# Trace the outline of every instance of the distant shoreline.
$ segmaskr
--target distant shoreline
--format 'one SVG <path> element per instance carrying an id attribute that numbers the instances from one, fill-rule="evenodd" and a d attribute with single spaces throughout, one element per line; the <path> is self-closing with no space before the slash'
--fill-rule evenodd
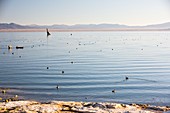
<path id="1" fill-rule="evenodd" d="M 118 28 L 114 29 L 49 29 L 50 32 L 98 32 L 96 31 L 104 32 L 111 31 L 109 32 L 114 31 L 170 31 L 170 29 L 138 29 L 132 28 L 134 29 L 130 28 L 122 29 L 123 28 L 119 29 Z M 46 29 L 0 29 L 0 32 L 46 32 Z"/>

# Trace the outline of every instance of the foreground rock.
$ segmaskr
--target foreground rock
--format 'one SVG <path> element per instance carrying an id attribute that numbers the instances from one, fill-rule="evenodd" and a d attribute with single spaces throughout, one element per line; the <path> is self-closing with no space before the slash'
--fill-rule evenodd
<path id="1" fill-rule="evenodd" d="M 68 102 L 58 101 L 54 101 L 47 103 L 42 103 L 34 101 L 12 101 L 7 103 L 5 102 L 1 102 L 0 105 L 0 112 L 18 113 L 22 112 L 23 113 L 76 113 L 74 112 L 79 113 L 160 113 L 168 111 L 170 111 L 170 107 L 167 106 L 165 107 L 145 105 L 130 104 L 132 105 L 113 103 L 105 103 L 87 102 Z"/>

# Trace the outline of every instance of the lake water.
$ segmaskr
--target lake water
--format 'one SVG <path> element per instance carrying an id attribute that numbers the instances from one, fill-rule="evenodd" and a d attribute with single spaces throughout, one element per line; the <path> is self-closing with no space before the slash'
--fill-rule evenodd
<path id="1" fill-rule="evenodd" d="M 71 32 L 61 32 L 51 32 L 52 35 L 47 38 L 45 32 L 0 32 L 0 87 L 11 88 L 9 91 L 9 95 L 13 95 L 17 94 L 21 98 L 42 101 L 60 100 L 69 101 L 93 101 L 112 102 L 135 103 L 146 103 L 156 105 L 170 105 L 170 32 L 127 32 L 124 31 L 120 32 Z M 7 45 L 12 45 L 14 49 L 8 50 Z M 19 45 L 24 46 L 24 49 L 15 49 Z M 125 79 L 126 75 L 130 79 Z M 58 84 L 59 89 L 55 88 Z M 115 89 L 115 93 L 111 92 Z"/>

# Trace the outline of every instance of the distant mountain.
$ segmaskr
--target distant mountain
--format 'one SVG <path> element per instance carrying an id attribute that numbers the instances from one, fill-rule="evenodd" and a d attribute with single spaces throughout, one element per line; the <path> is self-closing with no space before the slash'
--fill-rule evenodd
<path id="1" fill-rule="evenodd" d="M 28 29 L 32 27 L 26 26 L 25 26 L 13 23 L 7 24 L 9 23 L 0 23 L 0 29 Z"/>
<path id="2" fill-rule="evenodd" d="M 30 25 L 21 25 L 13 23 L 0 23 L 0 29 L 43 29 L 47 28 L 52 29 L 96 29 L 100 30 L 105 29 L 130 29 L 128 28 L 133 29 L 170 29 L 170 22 L 166 22 L 168 23 L 156 24 L 144 26 L 130 26 L 126 25 L 114 24 L 84 24 L 68 25 L 56 25 L 58 24 L 52 25 L 34 25 L 36 24 Z"/>
<path id="3" fill-rule="evenodd" d="M 35 25 L 31 25 L 28 27 L 39 28 L 44 28 L 59 29 L 105 29 L 120 28 L 127 28 L 129 27 L 125 25 L 113 24 L 77 24 L 75 25 L 58 25 L 44 26 Z"/>
<path id="4" fill-rule="evenodd" d="M 166 22 L 168 23 L 159 24 L 151 25 L 144 26 L 144 28 L 151 28 L 164 29 L 170 29 L 170 22 Z"/>

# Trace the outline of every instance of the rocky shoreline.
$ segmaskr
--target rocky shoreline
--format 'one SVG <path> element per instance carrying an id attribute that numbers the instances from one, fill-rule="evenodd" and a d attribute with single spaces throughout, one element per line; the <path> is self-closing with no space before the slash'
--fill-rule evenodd
<path id="1" fill-rule="evenodd" d="M 65 101 L 56 101 L 46 102 L 42 102 L 27 100 L 21 100 L 21 98 L 16 95 L 10 95 L 10 91 L 13 89 L 7 88 L 0 88 L 1 93 L 0 94 L 0 113 L 170 113 L 170 106 L 154 106 L 146 104 L 123 104 L 119 103 L 103 102 L 83 102 Z"/>
<path id="2" fill-rule="evenodd" d="M 10 102 L 1 102 L 0 105 L 0 112 L 3 113 L 44 113 L 163 113 L 163 112 L 165 113 L 169 111 L 170 111 L 170 106 L 154 106 L 143 104 L 126 104 L 101 102 L 77 102 L 67 101 L 69 102 L 61 101 L 53 101 L 45 103 L 34 101 L 12 101 Z"/>

